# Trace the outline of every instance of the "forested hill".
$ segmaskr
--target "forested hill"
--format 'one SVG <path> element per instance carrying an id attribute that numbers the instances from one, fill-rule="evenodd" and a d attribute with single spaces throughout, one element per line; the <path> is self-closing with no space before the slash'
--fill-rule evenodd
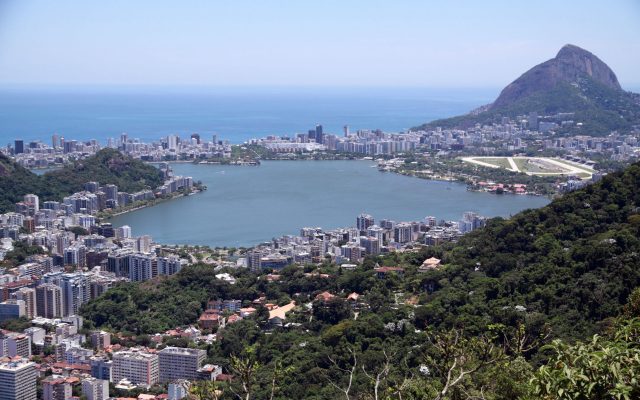
<path id="1" fill-rule="evenodd" d="M 583 125 L 570 125 L 560 128 L 560 132 L 600 136 L 609 134 L 613 130 L 628 132 L 640 123 L 640 95 L 625 91 L 620 86 L 614 72 L 602 61 L 592 53 L 573 45 L 565 45 L 554 58 L 535 66 L 504 88 L 497 99 L 491 104 L 481 108 L 481 112 L 477 112 L 451 118 L 436 120 L 413 129 L 433 129 L 438 126 L 446 128 L 467 128 L 479 123 L 483 124 L 500 123 L 502 117 L 514 117 L 535 112 L 541 115 L 553 115 L 559 113 L 574 113 L 569 119 Z"/>
<path id="2" fill-rule="evenodd" d="M 20 166 L 4 155 L 0 154 L 0 212 L 14 211 L 14 203 L 22 200 L 22 196 L 29 193 L 37 194 L 42 201 L 51 200 L 60 201 L 65 196 L 83 189 L 84 182 L 96 181 L 102 184 L 116 184 L 120 191 L 133 192 L 147 188 L 155 188 L 163 183 L 162 173 L 156 168 L 125 155 L 114 149 L 102 149 L 93 156 L 77 161 L 62 168 L 39 176 Z"/>
<path id="3" fill-rule="evenodd" d="M 480 327 L 496 321 L 507 323 L 524 309 L 530 318 L 550 322 L 555 336 L 567 338 L 585 337 L 597 331 L 608 318 L 617 316 L 632 290 L 640 284 L 640 163 L 636 163 L 622 172 L 607 176 L 600 182 L 569 194 L 540 209 L 524 211 L 507 220 L 493 218 L 486 228 L 465 236 L 456 246 L 444 253 L 444 261 L 449 267 L 429 274 L 423 281 L 432 285 L 435 291 L 428 299 L 419 316 L 425 324 L 451 326 L 460 325 Z"/>

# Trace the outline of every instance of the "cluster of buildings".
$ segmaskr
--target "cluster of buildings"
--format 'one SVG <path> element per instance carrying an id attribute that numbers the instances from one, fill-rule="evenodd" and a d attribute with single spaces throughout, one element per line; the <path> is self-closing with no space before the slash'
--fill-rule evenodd
<path id="1" fill-rule="evenodd" d="M 292 136 L 268 136 L 264 138 L 251 139 L 247 143 L 261 146 L 280 154 L 308 153 L 325 150 L 367 156 L 381 156 L 424 151 L 465 151 L 479 155 L 490 155 L 505 151 L 520 151 L 526 149 L 553 151 L 563 154 L 581 155 L 582 157 L 601 156 L 617 161 L 627 161 L 638 157 L 640 153 L 640 136 L 638 132 L 625 135 L 614 132 L 602 137 L 580 135 L 556 137 L 557 130 L 573 127 L 578 131 L 582 124 L 574 120 L 574 113 L 560 113 L 545 115 L 532 112 L 515 118 L 503 117 L 500 122 L 487 125 L 478 124 L 466 129 L 446 129 L 422 130 L 392 133 L 375 130 L 359 130 L 351 132 L 349 126 L 344 126 L 341 135 L 325 132 L 321 124 L 305 133 L 299 133 Z M 170 135 L 149 143 L 131 137 L 124 133 L 118 138 L 108 138 L 107 147 L 117 149 L 136 158 L 148 161 L 157 161 L 228 159 L 232 158 L 232 146 L 227 140 L 220 140 L 215 134 L 206 139 L 196 132 L 185 139 L 179 135 Z M 95 154 L 102 146 L 95 140 L 83 141 L 67 140 L 54 133 L 50 145 L 37 141 L 26 142 L 18 139 L 0 151 L 13 156 L 18 163 L 29 168 L 45 167 L 64 164 L 71 158 L 80 159 Z"/>
<path id="2" fill-rule="evenodd" d="M 187 262 L 174 254 L 165 254 L 149 235 L 134 237 L 129 226 L 114 227 L 108 223 L 97 224 L 95 215 L 104 206 L 117 207 L 122 198 L 114 185 L 101 186 L 96 182 L 87 182 L 83 191 L 64 198 L 62 202 L 49 201 L 41 203 L 37 195 L 27 194 L 16 206 L 16 211 L 0 215 L 0 259 L 17 247 L 41 250 L 40 254 L 29 254 L 24 261 L 0 270 L 0 321 L 21 318 L 30 320 L 30 327 L 21 332 L 0 331 L 0 399 L 35 399 L 38 379 L 42 385 L 42 398 L 48 400 L 72 398 L 72 393 L 79 393 L 91 400 L 109 399 L 109 383 L 119 388 L 146 387 L 169 382 L 176 399 L 186 397 L 185 379 L 213 379 L 222 372 L 219 366 L 203 365 L 206 352 L 202 350 L 166 348 L 156 352 L 149 349 L 125 349 L 118 345 L 112 345 L 110 333 L 102 331 L 83 333 L 83 322 L 79 314 L 82 306 L 118 283 L 125 281 L 143 281 L 159 275 L 171 275 L 180 271 Z M 34 362 L 32 351 L 44 356 L 41 362 Z"/>
<path id="3" fill-rule="evenodd" d="M 194 188 L 192 177 L 169 176 L 162 186 L 156 189 L 155 193 L 150 190 L 144 190 L 134 193 L 130 193 L 119 191 L 117 185 L 109 184 L 100 186 L 98 182 L 87 182 L 83 191 L 74 193 L 63 198 L 62 202 L 56 201 L 45 201 L 41 203 L 37 195 L 29 194 L 25 195 L 23 201 L 16 203 L 15 208 L 15 213 L 0 214 L 0 239 L 7 237 L 16 240 L 21 228 L 32 234 L 37 245 L 49 245 L 40 241 L 46 241 L 48 234 L 66 227 L 78 226 L 91 231 L 96 224 L 96 215 L 103 210 L 116 211 L 120 208 L 178 192 L 190 191 Z M 65 247 L 62 241 L 59 247 Z"/>
<path id="4" fill-rule="evenodd" d="M 119 138 L 108 138 L 106 147 L 117 149 L 124 153 L 145 161 L 159 162 L 164 161 L 190 160 L 231 157 L 231 146 L 228 141 L 219 140 L 217 135 L 212 135 L 211 140 L 206 140 L 196 133 L 192 134 L 189 139 L 182 138 L 178 135 L 171 135 L 150 143 L 143 142 L 139 139 L 131 138 L 124 132 Z M 17 163 L 27 168 L 44 168 L 62 165 L 72 159 L 76 160 L 85 158 L 94 154 L 103 147 L 96 139 L 86 141 L 68 140 L 54 133 L 50 145 L 39 141 L 26 142 L 17 138 L 13 144 L 0 148 L 0 152 L 13 156 Z"/>
<path id="5" fill-rule="evenodd" d="M 618 161 L 625 161 L 637 158 L 640 154 L 640 132 L 625 135 L 614 132 L 598 137 L 582 135 L 568 135 L 556 136 L 556 131 L 560 128 L 571 126 L 580 127 L 582 123 L 573 121 L 573 113 L 559 113 L 551 115 L 540 115 L 533 112 L 516 118 L 503 117 L 500 123 L 495 123 L 488 125 L 477 124 L 467 129 L 445 129 L 437 128 L 433 130 L 412 132 L 420 136 L 421 149 L 444 151 L 465 151 L 478 155 L 490 155 L 506 151 L 519 151 L 527 149 L 534 149 L 540 151 L 553 151 L 563 154 L 585 157 L 600 156 Z"/>
<path id="6" fill-rule="evenodd" d="M 380 130 L 361 130 L 351 133 L 348 126 L 344 127 L 343 136 L 325 133 L 321 124 L 305 133 L 298 134 L 294 137 L 287 137 L 269 136 L 259 139 L 252 139 L 247 143 L 264 147 L 276 153 L 299 153 L 329 150 L 344 153 L 349 153 L 369 156 L 386 155 L 414 151 L 420 143 L 420 136 L 412 133 L 386 133 Z"/>
<path id="7" fill-rule="evenodd" d="M 56 318 L 76 315 L 83 304 L 99 296 L 120 281 L 144 281 L 160 275 L 172 275 L 180 271 L 188 262 L 174 254 L 166 253 L 147 235 L 133 237 L 131 227 L 125 226 L 115 228 L 109 223 L 97 223 L 94 215 L 99 208 L 100 202 L 92 188 L 98 187 L 97 183 L 89 182 L 86 186 L 91 190 L 65 198 L 63 203 L 46 201 L 41 209 L 38 196 L 29 193 L 16 206 L 16 211 L 0 215 L 0 260 L 17 246 L 39 249 L 43 254 L 29 254 L 23 262 L 13 267 L 0 269 L 0 320 L 19 317 L 36 318 Z M 106 192 L 116 192 L 112 185 L 106 185 Z"/>
<path id="8" fill-rule="evenodd" d="M 626 161 L 640 156 L 640 133 L 624 135 L 613 132 L 606 136 L 600 137 L 580 135 L 556 137 L 555 132 L 560 128 L 571 126 L 580 127 L 581 123 L 573 121 L 574 113 L 559 113 L 551 115 L 540 115 L 534 112 L 516 118 L 503 117 L 500 122 L 489 125 L 478 124 L 467 129 L 446 129 L 438 128 L 426 131 L 421 130 L 395 133 L 387 133 L 380 130 L 359 130 L 352 133 L 346 125 L 342 136 L 325 133 L 321 124 L 307 133 L 298 134 L 294 136 L 269 136 L 259 139 L 252 139 L 248 143 L 262 146 L 276 153 L 299 153 L 329 150 L 344 153 L 352 153 L 367 156 L 378 156 L 391 155 L 409 152 L 431 151 L 452 152 L 465 151 L 474 154 L 490 155 L 506 151 L 521 151 L 526 149 L 549 150 L 571 155 L 579 155 L 586 157 L 600 155 L 618 161 Z"/>
<path id="9" fill-rule="evenodd" d="M 144 347 L 140 347 L 111 352 L 111 361 L 106 361 L 110 368 L 110 381 L 116 384 L 116 388 L 129 389 L 137 387 L 143 387 L 147 388 L 160 383 L 166 384 L 175 381 L 213 380 L 222 373 L 221 367 L 210 364 L 204 364 L 207 355 L 206 350 L 198 349 L 174 347 L 166 347 L 158 351 Z"/>
<path id="10" fill-rule="evenodd" d="M 49 320 L 39 319 L 33 321 L 34 326 L 21 333 L 1 331 L 0 339 L 0 399 L 36 400 L 38 379 L 42 386 L 42 400 L 70 399 L 77 392 L 89 400 L 110 400 L 110 383 L 117 389 L 129 390 L 137 388 L 148 388 L 159 384 L 168 385 L 167 393 L 158 397 L 154 395 L 144 395 L 152 399 L 178 400 L 187 397 L 190 382 L 198 380 L 214 380 L 222 376 L 222 369 L 219 365 L 206 364 L 207 350 L 167 346 L 160 349 L 141 347 L 128 348 L 112 344 L 110 332 L 92 331 L 88 334 L 81 334 L 82 321 L 80 317 Z M 36 363 L 32 357 L 32 347 L 41 355 L 43 348 L 48 349 Z"/>
<path id="11" fill-rule="evenodd" d="M 298 236 L 285 236 L 255 247 L 247 251 L 244 265 L 252 270 L 279 269 L 291 264 L 320 263 L 328 259 L 337 264 L 349 264 L 361 262 L 365 256 L 379 254 L 392 251 L 401 251 L 419 244 L 434 245 L 450 241 L 456 241 L 462 235 L 485 225 L 486 219 L 472 212 L 466 212 L 460 221 L 439 221 L 434 217 L 430 216 L 421 221 L 397 222 L 390 220 L 380 220 L 377 225 L 372 215 L 364 214 L 357 216 L 355 227 L 326 230 L 319 228 L 302 228 Z"/>

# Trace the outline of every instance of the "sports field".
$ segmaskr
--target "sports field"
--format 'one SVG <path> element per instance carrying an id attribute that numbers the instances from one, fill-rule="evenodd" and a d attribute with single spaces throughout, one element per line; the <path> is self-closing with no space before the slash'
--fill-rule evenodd
<path id="1" fill-rule="evenodd" d="M 595 171 L 591 167 L 557 158 L 541 157 L 464 157 L 461 161 L 492 168 L 500 168 L 509 170 L 515 172 L 521 172 L 530 175 L 544 176 L 551 175 L 576 175 L 582 178 L 590 178 Z"/>

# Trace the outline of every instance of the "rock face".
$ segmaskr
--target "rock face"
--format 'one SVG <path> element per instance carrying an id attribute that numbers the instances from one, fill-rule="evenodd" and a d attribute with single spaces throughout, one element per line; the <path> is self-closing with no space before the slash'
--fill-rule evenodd
<path id="1" fill-rule="evenodd" d="M 507 106 L 536 92 L 553 90 L 559 83 L 574 83 L 587 77 L 611 89 L 622 90 L 615 74 L 606 64 L 593 54 L 577 46 L 568 44 L 559 51 L 556 57 L 534 67 L 503 89 L 500 95 L 489 109 L 495 109 Z"/>

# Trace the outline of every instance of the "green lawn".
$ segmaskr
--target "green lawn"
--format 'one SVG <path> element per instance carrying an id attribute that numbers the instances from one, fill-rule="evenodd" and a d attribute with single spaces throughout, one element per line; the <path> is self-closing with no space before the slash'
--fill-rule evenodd
<path id="1" fill-rule="evenodd" d="M 506 169 L 510 169 L 510 165 L 506 157 L 496 157 L 494 158 L 477 158 L 477 160 L 490 164 L 495 165 L 501 168 Z"/>

